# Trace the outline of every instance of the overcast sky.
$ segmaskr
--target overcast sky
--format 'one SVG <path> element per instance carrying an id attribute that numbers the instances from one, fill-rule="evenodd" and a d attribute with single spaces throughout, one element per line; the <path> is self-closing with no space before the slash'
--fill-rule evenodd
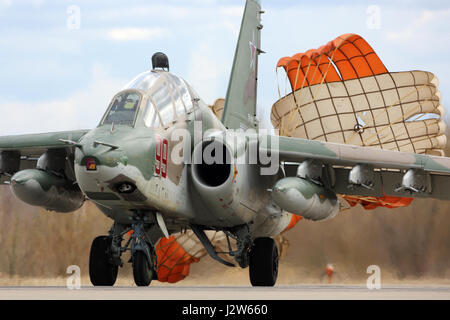
<path id="1" fill-rule="evenodd" d="M 92 128 L 97 125 L 113 95 L 137 74 L 150 68 L 150 58 L 155 51 L 162 51 L 168 54 L 172 72 L 182 77 L 190 83 L 208 104 L 225 95 L 245 0 L 150 0 L 143 1 L 95 0 L 0 0 L 0 135 Z M 450 111 L 450 1 L 344 1 L 262 0 L 265 13 L 263 17 L 262 49 L 268 53 L 260 56 L 259 77 L 259 112 L 262 119 L 267 121 L 272 105 L 278 98 L 275 66 L 279 58 L 318 47 L 344 33 L 356 33 L 364 37 L 372 46 L 390 71 L 423 70 L 432 72 L 439 78 L 444 106 Z"/>

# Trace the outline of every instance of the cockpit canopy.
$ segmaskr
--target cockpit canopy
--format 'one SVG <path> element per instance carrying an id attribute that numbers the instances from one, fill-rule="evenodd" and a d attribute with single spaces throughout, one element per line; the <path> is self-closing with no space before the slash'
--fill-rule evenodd
<path id="1" fill-rule="evenodd" d="M 133 125 L 134 123 L 136 113 L 138 109 L 141 98 L 140 94 L 136 92 L 131 92 L 123 92 L 119 94 L 114 98 L 111 106 L 107 115 L 103 120 L 103 124 L 110 124 L 114 123 L 116 124 Z"/>
<path id="2" fill-rule="evenodd" d="M 175 119 L 185 115 L 193 109 L 193 98 L 198 98 L 195 92 L 189 87 L 184 80 L 168 72 L 160 71 L 148 71 L 139 75 L 124 87 L 125 88 L 114 97 L 101 124 L 134 125 L 139 117 L 144 126 L 150 127 L 159 127 L 166 126 L 175 121 Z"/>

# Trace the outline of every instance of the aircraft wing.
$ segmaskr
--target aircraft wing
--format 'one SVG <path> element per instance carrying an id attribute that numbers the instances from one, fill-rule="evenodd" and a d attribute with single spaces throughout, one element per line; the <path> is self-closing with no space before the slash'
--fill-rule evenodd
<path id="1" fill-rule="evenodd" d="M 427 197 L 445 200 L 450 200 L 450 158 L 386 150 L 375 148 L 362 147 L 350 145 L 308 140 L 281 136 L 265 136 L 260 143 L 260 152 L 267 154 L 271 151 L 270 144 L 274 150 L 278 150 L 279 159 L 284 165 L 286 176 L 295 176 L 299 164 L 307 159 L 315 160 L 324 165 L 323 183 L 338 194 L 380 197 L 386 196 L 405 197 Z M 350 172 L 356 165 L 365 165 L 373 169 L 373 177 L 374 185 L 370 188 L 352 185 L 348 182 Z M 413 191 L 409 188 L 404 188 L 404 181 L 416 182 L 425 186 L 424 190 L 417 192 Z M 278 140 L 278 146 L 269 142 Z M 410 175 L 405 179 L 405 174 L 409 171 Z"/>
<path id="2" fill-rule="evenodd" d="M 78 142 L 89 130 L 78 130 L 74 131 L 70 131 L 49 133 L 20 135 L 6 136 L 0 137 L 0 183 L 10 180 L 7 175 L 2 174 L 1 170 L 3 165 L 2 162 L 6 161 L 6 154 L 18 153 L 20 157 L 20 166 L 19 170 L 27 169 L 36 167 L 36 163 L 39 157 L 49 149 L 68 149 L 72 151 L 74 147 L 60 140 L 64 140 Z"/>

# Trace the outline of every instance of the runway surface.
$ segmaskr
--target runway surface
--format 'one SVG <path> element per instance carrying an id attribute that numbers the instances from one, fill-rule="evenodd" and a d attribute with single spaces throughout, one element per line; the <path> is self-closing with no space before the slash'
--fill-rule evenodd
<path id="1" fill-rule="evenodd" d="M 164 287 L 160 286 L 143 288 L 133 287 L 82 287 L 78 289 L 69 289 L 65 287 L 0 287 L 0 299 L 15 300 L 25 299 L 42 300 L 149 300 L 314 300 L 318 299 L 323 300 L 360 300 L 397 299 L 414 300 L 419 299 L 450 300 L 450 286 L 387 286 L 377 290 L 370 290 L 362 286 L 330 286 L 326 285 L 316 286 L 308 286 L 282 286 L 271 288 L 255 288 L 242 286 L 228 287 Z"/>

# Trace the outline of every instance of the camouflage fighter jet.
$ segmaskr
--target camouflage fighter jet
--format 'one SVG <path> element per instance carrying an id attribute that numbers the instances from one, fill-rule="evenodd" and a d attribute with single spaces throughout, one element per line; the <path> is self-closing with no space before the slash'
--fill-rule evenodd
<path id="1" fill-rule="evenodd" d="M 135 284 L 146 287 L 157 275 L 158 261 L 154 247 L 160 239 L 181 230 L 191 229 L 214 260 L 229 266 L 236 266 L 220 257 L 204 232 L 208 230 L 222 231 L 233 243 L 227 252 L 241 268 L 249 267 L 250 282 L 255 286 L 274 286 L 278 273 L 278 252 L 273 237 L 281 233 L 297 215 L 312 220 L 330 219 L 338 213 L 340 205 L 336 194 L 368 196 L 424 197 L 450 200 L 450 158 L 414 154 L 270 135 L 258 129 L 256 112 L 258 57 L 260 53 L 261 8 L 258 0 L 247 0 L 221 121 L 184 80 L 169 72 L 169 61 L 163 53 L 153 55 L 153 69 L 139 75 L 114 97 L 98 127 L 88 130 L 0 137 L 0 162 L 1 182 L 8 183 L 16 196 L 28 204 L 59 212 L 72 212 L 81 207 L 85 200 L 93 201 L 103 213 L 114 221 L 108 234 L 93 239 L 90 255 L 89 271 L 91 282 L 97 286 L 111 286 L 115 283 L 124 252 L 130 250 Z M 131 234 L 129 241 L 124 241 L 125 234 Z"/>

